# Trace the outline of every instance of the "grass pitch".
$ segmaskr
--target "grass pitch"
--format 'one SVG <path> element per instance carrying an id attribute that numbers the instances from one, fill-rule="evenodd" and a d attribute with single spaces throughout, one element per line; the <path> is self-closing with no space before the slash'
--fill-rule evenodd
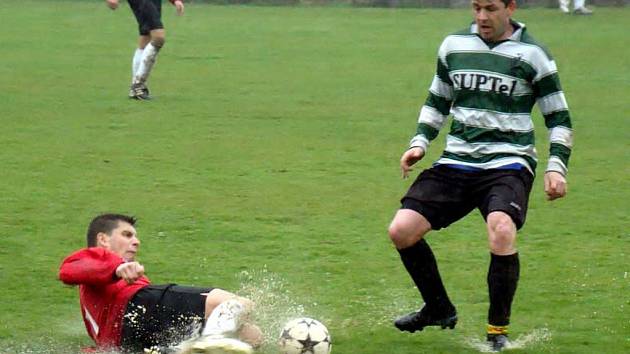
<path id="1" fill-rule="evenodd" d="M 399 179 L 398 160 L 415 128 L 417 113 L 433 76 L 437 48 L 444 35 L 464 27 L 471 19 L 467 10 L 223 7 L 188 4 L 186 17 L 176 18 L 169 4 L 163 6 L 168 39 L 149 83 L 156 100 L 137 103 L 126 98 L 136 29 L 127 5 L 112 13 L 100 1 L 19 1 L 0 4 L 0 120 L 4 131 L 0 135 L 0 353 L 75 353 L 90 343 L 79 315 L 77 292 L 55 280 L 59 263 L 67 253 L 83 246 L 86 224 L 94 214 L 111 210 L 140 216 L 138 228 L 143 243 L 140 258 L 153 282 L 219 286 L 254 298 L 261 306 L 260 320 L 271 337 L 287 317 L 301 313 L 324 321 L 332 332 L 334 354 L 479 353 L 487 308 L 485 277 L 489 259 L 482 219 L 474 213 L 453 227 L 430 236 L 445 282 L 462 318 L 455 331 L 428 330 L 414 335 L 398 333 L 390 323 L 393 318 L 420 306 L 420 300 L 386 235 L 387 226 L 409 182 Z M 544 200 L 541 177 L 535 182 L 527 224 L 518 237 L 522 269 L 510 327 L 520 353 L 630 353 L 629 178 L 627 121 L 630 110 L 630 50 L 627 45 L 627 8 L 598 9 L 592 17 L 565 16 L 552 9 L 518 10 L 515 18 L 526 23 L 534 36 L 546 44 L 555 56 L 574 121 L 576 140 L 570 167 L 568 198 L 550 204 Z M 539 155 L 545 166 L 547 143 L 542 117 L 537 113 Z M 428 166 L 443 149 L 443 132 L 420 167 Z M 275 353 L 270 344 L 262 352 Z"/>

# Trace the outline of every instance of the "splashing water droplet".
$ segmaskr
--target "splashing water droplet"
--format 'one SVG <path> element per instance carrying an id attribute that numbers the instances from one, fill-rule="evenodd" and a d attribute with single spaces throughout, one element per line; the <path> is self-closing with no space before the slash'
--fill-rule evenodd
<path id="1" fill-rule="evenodd" d="M 275 344 L 282 328 L 286 322 L 291 319 L 304 316 L 305 311 L 303 305 L 298 304 L 288 289 L 284 280 L 277 274 L 270 272 L 265 268 L 259 270 L 243 271 L 238 276 L 240 283 L 240 287 L 237 294 L 251 300 L 256 304 L 253 316 L 254 322 L 260 327 L 264 337 L 264 345 Z"/>

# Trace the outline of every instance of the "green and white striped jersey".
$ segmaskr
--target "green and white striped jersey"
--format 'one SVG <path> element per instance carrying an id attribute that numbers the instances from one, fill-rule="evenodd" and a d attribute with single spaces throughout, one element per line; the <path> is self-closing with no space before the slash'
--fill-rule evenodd
<path id="1" fill-rule="evenodd" d="M 566 174 L 572 146 L 572 128 L 567 103 L 560 85 L 556 65 L 548 52 L 527 34 L 523 23 L 512 22 L 516 29 L 508 40 L 495 43 L 485 43 L 478 34 L 477 25 L 473 23 L 469 29 L 447 36 L 439 48 L 436 74 L 431 85 L 428 97 L 420 111 L 416 135 L 411 140 L 410 147 L 421 147 L 426 151 L 430 141 L 435 139 L 450 113 L 453 117 L 452 125 L 446 139 L 446 148 L 436 164 L 454 164 L 483 169 L 498 168 L 519 163 L 526 167 L 534 174 L 537 162 L 533 122 L 531 116 L 533 106 L 536 102 L 543 115 L 550 134 L 550 155 L 546 170 Z"/>

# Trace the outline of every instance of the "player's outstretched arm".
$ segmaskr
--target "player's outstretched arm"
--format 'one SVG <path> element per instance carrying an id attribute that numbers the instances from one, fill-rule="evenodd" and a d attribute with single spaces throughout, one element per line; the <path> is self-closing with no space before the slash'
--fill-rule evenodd
<path id="1" fill-rule="evenodd" d="M 109 8 L 113 10 L 116 10 L 118 6 L 119 3 L 118 0 L 106 0 L 106 3 Z"/>
<path id="2" fill-rule="evenodd" d="M 425 152 L 422 148 L 418 147 L 413 147 L 404 152 L 400 160 L 400 166 L 402 174 L 403 179 L 408 177 L 409 173 L 412 169 L 413 165 L 424 157 Z"/>
<path id="3" fill-rule="evenodd" d="M 565 177 L 561 173 L 554 171 L 547 171 L 544 176 L 544 190 L 547 195 L 547 199 L 551 201 L 565 196 L 567 192 L 567 183 Z"/>

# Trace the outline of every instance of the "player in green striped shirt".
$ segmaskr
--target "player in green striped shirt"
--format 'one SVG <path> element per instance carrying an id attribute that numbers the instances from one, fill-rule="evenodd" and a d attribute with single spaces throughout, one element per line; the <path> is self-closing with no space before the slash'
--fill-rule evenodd
<path id="1" fill-rule="evenodd" d="M 498 351 L 509 345 L 508 334 L 512 301 L 516 290 L 519 274 L 519 263 L 516 241 L 517 230 L 523 226 L 537 163 L 533 125 L 531 114 L 534 104 L 538 104 L 550 134 L 549 156 L 544 177 L 545 192 L 549 200 L 565 197 L 567 189 L 565 177 L 572 145 L 572 129 L 567 104 L 559 82 L 556 65 L 549 53 L 528 34 L 524 24 L 511 20 L 516 7 L 515 0 L 472 0 L 474 22 L 469 28 L 446 37 L 439 48 L 436 74 L 431 85 L 428 97 L 420 112 L 417 131 L 400 162 L 403 177 L 407 177 L 413 165 L 424 157 L 429 144 L 438 134 L 449 114 L 453 117 L 444 152 L 431 168 L 424 170 L 408 190 L 389 228 L 389 235 L 400 254 L 403 264 L 418 288 L 425 303 L 422 309 L 397 319 L 394 323 L 399 330 L 414 332 L 429 326 L 454 328 L 457 322 L 457 313 L 444 288 L 433 252 L 423 237 L 431 230 L 439 230 L 462 218 L 474 209 L 479 209 L 486 222 L 491 259 L 487 279 L 490 298 L 487 331 L 487 338 L 493 350 Z"/>

